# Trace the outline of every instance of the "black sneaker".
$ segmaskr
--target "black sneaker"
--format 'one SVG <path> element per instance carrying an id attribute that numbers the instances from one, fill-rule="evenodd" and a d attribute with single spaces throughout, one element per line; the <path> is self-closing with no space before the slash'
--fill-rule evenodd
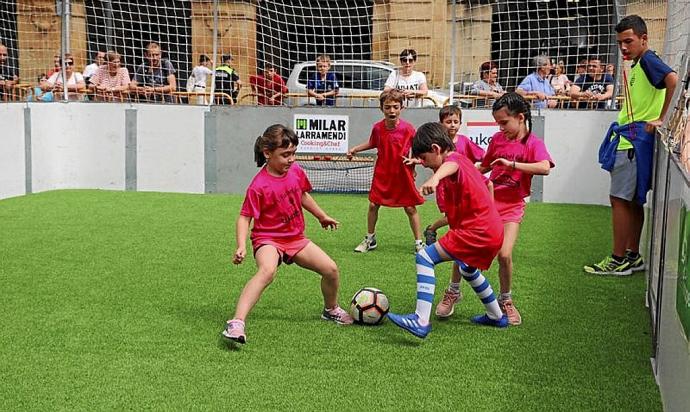
<path id="1" fill-rule="evenodd" d="M 630 268 L 632 272 L 637 272 L 645 270 L 645 266 L 644 261 L 641 254 L 637 253 L 635 257 L 630 250 L 627 250 L 625 256 L 626 260 L 629 264 L 629 268 Z"/>
<path id="2" fill-rule="evenodd" d="M 431 230 L 431 226 L 427 226 L 423 233 L 425 240 L 426 245 L 431 245 L 437 242 L 437 232 L 433 230 Z"/>

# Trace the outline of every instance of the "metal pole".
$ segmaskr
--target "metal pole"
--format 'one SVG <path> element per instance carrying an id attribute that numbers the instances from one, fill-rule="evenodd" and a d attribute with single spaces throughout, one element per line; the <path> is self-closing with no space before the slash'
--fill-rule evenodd
<path id="1" fill-rule="evenodd" d="M 115 50 L 114 33 L 114 18 L 113 11 L 112 2 L 108 0 L 104 1 L 104 9 L 106 29 L 106 37 L 105 41 L 106 45 L 106 51 Z"/>
<path id="2" fill-rule="evenodd" d="M 217 63 L 218 35 L 218 0 L 213 0 L 213 39 L 213 65 L 214 69 L 211 78 L 211 87 L 210 98 L 208 104 L 210 105 L 214 103 L 215 83 L 215 76 L 216 72 L 215 68 Z"/>
<path id="3" fill-rule="evenodd" d="M 68 18 L 69 10 L 69 0 L 64 0 L 59 4 L 61 16 L 61 49 L 60 53 L 61 69 L 60 77 L 62 78 L 63 94 L 63 101 L 68 101 L 69 96 L 68 94 L 66 72 L 65 54 L 69 52 L 69 16 Z"/>
<path id="4" fill-rule="evenodd" d="M 456 60 L 457 53 L 456 40 L 456 25 L 457 11 L 456 13 L 457 0 L 453 0 L 451 11 L 452 14 L 451 19 L 451 62 L 450 71 L 449 94 L 449 103 L 451 106 L 454 102 L 455 76 Z"/>
<path id="5" fill-rule="evenodd" d="M 614 82 L 614 86 L 611 103 L 611 109 L 615 110 L 618 109 L 617 104 L 616 98 L 618 95 L 620 87 L 620 80 L 623 78 L 622 73 L 623 66 L 621 57 L 618 46 L 614 46 L 613 54 L 615 62 L 615 69 L 614 73 L 615 77 Z M 614 2 L 614 11 L 613 15 L 614 21 L 614 25 L 618 23 L 619 19 L 619 13 L 620 1 L 616 0 Z"/>

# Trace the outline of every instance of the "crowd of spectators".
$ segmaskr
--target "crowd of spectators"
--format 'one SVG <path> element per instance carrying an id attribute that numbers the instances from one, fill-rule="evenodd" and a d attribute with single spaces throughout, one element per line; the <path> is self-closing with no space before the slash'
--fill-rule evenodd
<path id="1" fill-rule="evenodd" d="M 38 77 L 36 86 L 32 87 L 27 100 L 40 101 L 62 100 L 65 95 L 65 81 L 68 100 L 89 99 L 99 101 L 173 102 L 173 92 L 177 92 L 177 71 L 171 61 L 163 56 L 163 51 L 157 43 L 149 43 L 145 50 L 143 63 L 135 67 L 132 75 L 122 63 L 121 56 L 113 51 L 97 51 L 91 64 L 87 65 L 82 73 L 75 70 L 73 56 L 66 53 L 64 65 L 59 54 L 54 55 L 53 66 Z M 600 109 L 612 107 L 615 65 L 604 63 L 594 56 L 579 60 L 571 79 L 566 72 L 564 61 L 553 62 L 549 56 L 539 55 L 532 59 L 533 71 L 518 84 L 516 92 L 530 99 L 534 108 L 589 108 Z M 209 79 L 215 79 L 216 104 L 237 104 L 242 84 L 239 74 L 234 67 L 232 53 L 223 54 L 220 65 L 214 68 L 212 59 L 202 54 L 186 83 L 187 98 L 190 103 L 209 104 Z M 407 107 L 422 107 L 422 100 L 429 90 L 424 72 L 414 70 L 418 53 L 412 49 L 404 49 L 400 54 L 400 67 L 392 71 L 385 83 L 384 90 L 398 89 L 404 92 Z M 330 56 L 320 54 L 316 60 L 316 69 L 307 80 L 307 94 L 316 105 L 334 106 L 340 89 L 339 74 L 333 71 Z M 258 105 L 283 105 L 289 91 L 284 80 L 270 61 L 256 75 L 248 76 L 252 95 Z M 472 107 L 489 107 L 506 91 L 499 81 L 499 67 L 494 61 L 486 61 L 479 66 L 479 79 L 470 86 L 469 94 L 474 96 Z M 0 43 L 0 100 L 5 100 L 19 82 L 18 73 L 8 65 L 7 47 Z"/>

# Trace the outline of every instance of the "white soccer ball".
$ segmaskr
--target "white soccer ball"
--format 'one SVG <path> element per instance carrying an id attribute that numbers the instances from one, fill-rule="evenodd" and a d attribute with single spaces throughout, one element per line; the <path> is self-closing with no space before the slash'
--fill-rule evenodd
<path id="1" fill-rule="evenodd" d="M 350 309 L 350 313 L 356 323 L 371 325 L 380 324 L 389 310 L 389 302 L 387 297 L 381 290 L 370 287 L 366 287 L 359 290 L 352 298 Z"/>

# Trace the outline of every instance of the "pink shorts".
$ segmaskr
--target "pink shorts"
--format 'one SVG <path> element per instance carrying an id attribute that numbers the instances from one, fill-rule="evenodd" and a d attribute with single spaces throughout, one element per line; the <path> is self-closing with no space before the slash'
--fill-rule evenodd
<path id="1" fill-rule="evenodd" d="M 494 203 L 501 218 L 504 224 L 510 222 L 521 223 L 524 216 L 525 204 L 524 199 L 520 199 L 519 201 L 502 201 L 495 199 Z"/>
<path id="2" fill-rule="evenodd" d="M 287 264 L 292 264 L 294 260 L 294 256 L 307 246 L 310 242 L 309 238 L 301 237 L 302 238 L 290 239 L 257 239 L 252 241 L 253 253 L 255 257 L 257 250 L 264 246 L 270 245 L 276 248 L 280 256 L 279 265 L 283 262 Z"/>

